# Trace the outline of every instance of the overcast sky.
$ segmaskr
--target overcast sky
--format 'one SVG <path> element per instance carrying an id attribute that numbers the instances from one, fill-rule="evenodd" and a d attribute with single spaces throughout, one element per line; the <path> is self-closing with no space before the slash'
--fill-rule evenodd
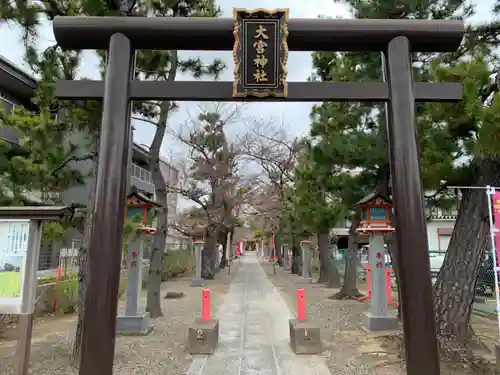
<path id="1" fill-rule="evenodd" d="M 313 103 L 254 103 L 245 107 L 245 117 L 280 118 L 287 127 L 290 133 L 294 135 L 307 134 L 309 126 L 309 114 Z M 330 0 L 252 0 L 252 8 L 290 8 L 290 16 L 300 18 L 314 18 L 320 15 L 332 17 L 350 17 L 347 7 Z M 0 46 L 0 54 L 15 63 L 24 67 L 23 56 L 24 52 L 20 40 L 19 30 L 13 25 L 1 25 L 0 30 L 1 39 Z M 291 52 L 288 63 L 289 81 L 304 81 L 311 75 L 311 58 L 309 52 Z M 228 67 L 220 79 L 224 81 L 232 81 L 233 63 L 231 52 L 192 52 L 186 51 L 181 53 L 181 56 L 199 56 L 208 63 L 215 57 L 224 58 Z M 96 69 L 97 59 L 92 51 L 87 50 L 78 76 L 99 79 L 98 73 Z M 188 117 L 187 113 L 196 113 L 198 103 L 190 103 L 182 102 L 180 110 L 172 117 L 169 125 L 175 129 L 186 121 Z M 151 125 L 142 123 L 135 123 L 134 139 L 136 143 L 149 145 L 154 134 L 154 130 Z M 491 18 L 491 11 L 493 0 L 474 0 L 477 5 L 477 14 L 474 18 L 475 22 Z M 224 12 L 223 17 L 232 17 L 232 7 L 249 7 L 250 3 L 246 0 L 219 0 L 218 2 Z M 50 24 L 48 24 L 41 30 L 39 43 L 40 49 L 44 49 L 55 42 Z M 167 159 L 171 158 L 172 150 L 177 148 L 171 139 L 165 139 L 162 148 L 162 154 Z M 190 79 L 186 76 L 179 76 L 180 80 Z"/>

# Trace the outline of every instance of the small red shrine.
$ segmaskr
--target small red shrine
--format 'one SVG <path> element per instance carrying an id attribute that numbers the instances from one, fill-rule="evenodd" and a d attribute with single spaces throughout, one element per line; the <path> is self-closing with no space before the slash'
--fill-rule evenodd
<path id="1" fill-rule="evenodd" d="M 161 206 L 156 202 L 149 198 L 134 188 L 128 195 L 126 201 L 126 211 L 124 220 L 125 222 L 130 218 L 140 215 L 142 218 L 142 226 L 144 227 L 144 231 L 149 231 L 155 228 L 151 228 L 152 222 L 152 213 L 156 208 Z"/>
<path id="2" fill-rule="evenodd" d="M 360 222 L 356 230 L 359 232 L 369 234 L 375 232 L 379 233 L 382 232 L 392 232 L 395 230 L 391 223 L 390 216 L 391 218 L 391 212 L 393 205 L 392 201 L 388 198 L 378 193 L 374 192 L 366 196 L 357 203 L 360 209 L 360 215 L 361 217 Z"/>

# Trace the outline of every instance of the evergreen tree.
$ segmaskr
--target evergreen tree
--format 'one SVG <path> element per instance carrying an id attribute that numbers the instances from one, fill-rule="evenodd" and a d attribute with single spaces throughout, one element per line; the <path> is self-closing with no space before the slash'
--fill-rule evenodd
<path id="1" fill-rule="evenodd" d="M 0 5 L 0 15 L 3 22 L 13 22 L 22 27 L 27 61 L 35 72 L 42 75 L 47 71 L 53 73 L 56 69 L 61 73 L 57 76 L 53 74 L 45 86 L 53 89 L 54 79 L 73 79 L 80 60 L 80 52 L 64 52 L 56 45 L 50 47 L 39 56 L 36 50 L 37 33 L 40 26 L 58 15 L 127 16 L 216 16 L 220 11 L 213 0 L 198 0 L 180 1 L 176 0 L 134 1 L 121 2 L 114 0 L 85 0 L 75 1 L 55 0 L 28 5 L 25 1 L 8 2 Z M 159 168 L 159 154 L 169 115 L 176 107 L 175 103 L 166 102 L 136 103 L 133 109 L 146 121 L 153 123 L 157 128 L 150 150 L 150 164 L 156 189 L 156 194 L 162 207 L 162 215 L 158 216 L 159 234 L 154 237 L 148 292 L 148 309 L 152 316 L 161 316 L 161 312 L 159 291 L 163 269 L 163 253 L 167 227 L 166 218 L 167 214 L 165 182 Z M 206 74 L 216 76 L 225 67 L 218 59 L 209 65 L 204 65 L 200 59 L 179 60 L 177 51 L 141 51 L 137 56 L 137 75 L 143 79 L 166 80 L 174 80 L 178 71 L 189 72 L 198 78 Z M 95 175 L 97 166 L 98 132 L 100 121 L 100 105 L 94 102 L 78 103 L 62 103 L 49 96 L 52 106 L 64 114 L 64 124 L 68 133 L 77 130 L 86 134 L 89 141 L 88 153 L 75 153 L 66 163 L 93 158 L 94 169 L 91 174 Z M 95 186 L 91 186 L 84 232 L 84 239 L 79 250 L 79 316 L 74 349 L 75 360 L 79 358 L 83 323 L 85 295 L 89 272 L 88 249 L 93 220 L 92 213 L 95 200 Z M 103 59 L 106 54 L 100 53 Z M 101 67 L 105 67 L 104 60 Z"/>
<path id="2" fill-rule="evenodd" d="M 176 138 L 189 148 L 190 162 L 187 166 L 187 175 L 185 179 L 185 186 L 180 189 L 173 188 L 173 191 L 177 191 L 195 203 L 200 207 L 199 214 L 203 216 L 204 236 L 204 246 L 202 254 L 202 277 L 206 279 L 212 279 L 217 271 L 216 256 L 217 244 L 225 245 L 228 233 L 234 231 L 234 227 L 238 226 L 238 221 L 233 211 L 240 196 L 244 194 L 246 189 L 238 187 L 236 169 L 237 165 L 235 145 L 227 138 L 225 127 L 233 118 L 241 107 L 235 107 L 231 114 L 224 116 L 219 105 L 214 112 L 201 112 L 194 127 L 186 135 L 181 134 Z"/>
<path id="3" fill-rule="evenodd" d="M 425 189 L 435 191 L 428 204 L 447 204 L 447 185 L 471 186 L 498 185 L 499 162 L 496 148 L 493 144 L 498 132 L 498 121 L 496 72 L 490 68 L 497 65 L 497 56 L 491 49 L 497 45 L 495 25 L 481 25 L 476 28 L 469 28 L 466 39 L 456 54 L 413 54 L 415 81 L 457 81 L 464 85 L 464 100 L 457 104 L 445 104 L 429 103 L 417 105 L 417 120 L 420 143 L 422 176 Z M 485 219 L 488 215 L 484 191 L 463 189 L 461 198 L 458 217 L 443 265 L 434 288 L 435 292 L 436 318 L 439 338 L 443 344 L 466 348 L 471 335 L 469 323 L 477 271 L 488 244 L 489 224 Z M 346 0 L 358 18 L 375 18 L 464 19 L 473 14 L 472 6 L 464 1 L 430 1 Z M 362 76 L 358 79 L 381 79 L 380 58 L 378 54 L 348 54 L 342 54 L 341 59 L 355 60 L 356 72 Z M 373 164 L 357 156 L 356 165 L 367 170 L 371 169 L 376 177 L 375 185 L 379 192 L 389 191 L 389 176 L 386 157 L 384 152 L 379 163 Z M 373 123 L 371 127 L 377 135 L 378 148 L 386 149 L 385 120 L 383 108 L 375 107 L 377 115 L 370 114 Z M 331 79 L 334 75 L 328 75 L 328 68 L 336 59 L 326 54 L 315 54 L 315 65 L 320 73 L 327 72 L 322 78 Z M 392 241 L 393 264 L 398 272 L 396 252 Z M 371 152 L 363 152 L 358 155 L 367 156 Z"/>
<path id="4" fill-rule="evenodd" d="M 158 216 L 158 232 L 153 238 L 150 259 L 147 300 L 147 311 L 154 317 L 162 316 L 160 290 L 164 265 L 163 258 L 168 226 L 167 219 L 168 215 L 167 190 L 163 176 L 160 169 L 160 150 L 172 112 L 178 108 L 175 102 L 154 102 L 135 103 L 134 110 L 139 115 L 142 121 L 153 124 L 156 128 L 155 133 L 149 151 L 149 165 L 155 187 L 156 197 L 161 207 L 162 214 Z M 216 79 L 226 66 L 219 58 L 207 65 L 199 58 L 180 59 L 178 51 L 141 51 L 137 53 L 136 64 L 136 70 L 138 78 L 156 81 L 174 81 L 179 72 L 189 73 L 195 78 L 206 76 Z M 151 16 L 172 17 L 188 16 L 201 17 L 217 17 L 221 12 L 214 0 L 190 0 L 186 1 L 172 0 L 155 0 L 142 2 L 138 1 L 135 6 L 139 14 L 147 14 Z"/>
<path id="5" fill-rule="evenodd" d="M 315 153 L 312 145 L 308 144 L 302 153 L 295 171 L 294 191 L 292 197 L 294 208 L 297 218 L 306 230 L 316 234 L 318 245 L 320 265 L 320 275 L 317 283 L 326 283 L 331 288 L 337 288 L 341 286 L 340 275 L 336 266 L 333 262 L 332 255 L 330 251 L 330 229 L 336 226 L 345 216 L 345 207 L 338 197 L 330 193 L 330 184 L 333 176 L 332 167 L 321 163 L 317 163 L 314 159 Z"/>

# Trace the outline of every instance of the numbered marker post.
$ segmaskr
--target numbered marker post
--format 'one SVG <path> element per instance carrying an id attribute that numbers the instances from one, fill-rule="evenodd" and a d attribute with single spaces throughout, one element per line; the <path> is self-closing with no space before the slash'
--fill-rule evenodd
<path id="1" fill-rule="evenodd" d="M 217 348 L 219 335 L 219 320 L 211 317 L 210 304 L 210 289 L 202 289 L 202 307 L 201 319 L 196 318 L 194 322 L 190 325 L 188 333 L 188 350 L 190 354 L 205 355 L 213 354 Z"/>
<path id="2" fill-rule="evenodd" d="M 210 306 L 210 289 L 203 289 L 202 294 L 202 320 L 205 321 L 209 321 L 211 317 Z"/>
<path id="3" fill-rule="evenodd" d="M 306 317 L 305 297 L 305 293 L 304 289 L 297 289 L 297 320 L 301 321 L 305 321 Z"/>

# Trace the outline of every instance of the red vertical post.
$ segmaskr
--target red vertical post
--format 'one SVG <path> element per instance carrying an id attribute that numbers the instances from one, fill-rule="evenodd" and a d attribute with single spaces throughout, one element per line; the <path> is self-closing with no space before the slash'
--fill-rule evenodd
<path id="1" fill-rule="evenodd" d="M 392 301 L 392 296 L 391 279 L 390 275 L 391 271 L 390 269 L 385 269 L 385 278 L 386 290 L 386 294 L 387 304 L 390 305 L 391 305 Z"/>
<path id="2" fill-rule="evenodd" d="M 305 297 L 305 293 L 304 289 L 297 289 L 297 319 L 300 321 L 305 321 L 306 317 Z"/>
<path id="3" fill-rule="evenodd" d="M 59 305 L 60 299 L 60 282 L 62 270 L 61 265 L 59 265 L 56 272 L 56 277 L 55 292 L 55 296 L 53 304 L 53 313 L 58 313 L 60 304 Z"/>
<path id="4" fill-rule="evenodd" d="M 366 271 L 366 278 L 368 290 L 368 294 L 365 296 L 358 298 L 357 300 L 360 302 L 370 301 L 371 299 L 371 270 L 370 265 L 368 265 L 362 268 Z"/>
<path id="5" fill-rule="evenodd" d="M 392 292 L 392 287 L 391 280 L 392 268 L 391 270 L 390 268 L 385 270 L 386 274 L 386 292 L 387 304 L 390 306 L 394 306 L 398 307 L 399 303 L 397 301 L 393 301 Z"/>
<path id="6" fill-rule="evenodd" d="M 211 317 L 210 308 L 210 289 L 203 289 L 202 292 L 202 320 L 205 321 L 209 321 Z"/>

